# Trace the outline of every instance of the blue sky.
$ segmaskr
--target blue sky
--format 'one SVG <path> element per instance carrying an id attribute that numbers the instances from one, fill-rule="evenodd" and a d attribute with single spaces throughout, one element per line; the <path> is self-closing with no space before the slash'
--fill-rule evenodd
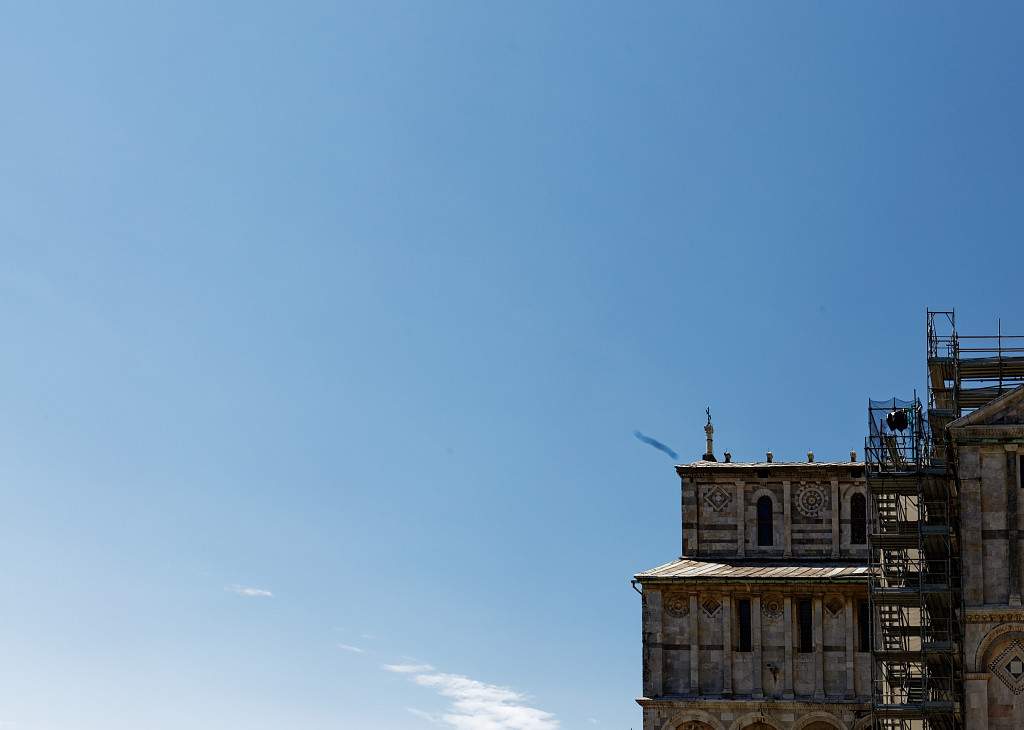
<path id="1" fill-rule="evenodd" d="M 703 408 L 712 406 L 718 447 L 749 460 L 772 448 L 779 459 L 840 458 L 863 445 L 867 401 L 924 387 L 924 308 L 957 307 L 962 331 L 1024 330 L 1020 293 L 1024 51 L 1019 5 L 776 3 L 618 5 L 587 3 L 286 3 L 38 4 L 10 5 L 0 26 L 0 222 L 4 254 L 0 275 L 0 414 L 0 727 L 20 730 L 430 728 L 549 730 L 640 727 L 640 603 L 627 578 L 679 554 L 678 485 L 670 458 L 632 438 L 636 428 L 694 459 L 703 452 Z"/>

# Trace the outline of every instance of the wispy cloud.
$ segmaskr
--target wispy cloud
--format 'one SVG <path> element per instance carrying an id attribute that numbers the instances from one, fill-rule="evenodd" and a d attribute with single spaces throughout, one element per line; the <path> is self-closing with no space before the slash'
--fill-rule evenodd
<path id="1" fill-rule="evenodd" d="M 265 597 L 269 598 L 273 597 L 273 593 L 271 591 L 264 589 L 233 584 L 225 587 L 225 590 L 229 591 L 241 596 L 248 597 Z"/>
<path id="2" fill-rule="evenodd" d="M 405 663 L 401 664 L 389 664 L 383 665 L 383 668 L 388 671 L 396 673 L 426 673 L 434 671 L 434 669 L 431 665 L 425 664 L 412 664 Z"/>
<path id="3" fill-rule="evenodd" d="M 440 714 L 436 715 L 412 708 L 408 708 L 412 714 L 435 723 L 459 730 L 559 730 L 560 724 L 553 714 L 528 705 L 528 698 L 523 694 L 511 689 L 478 681 L 462 675 L 442 673 L 425 664 L 394 664 L 383 666 L 388 671 L 407 675 L 418 685 L 432 689 L 450 702 L 449 706 Z"/>
<path id="4" fill-rule="evenodd" d="M 340 643 L 336 646 L 340 649 L 348 652 L 361 654 L 366 652 L 365 650 L 359 647 L 352 645 Z"/>
<path id="5" fill-rule="evenodd" d="M 425 720 L 433 724 L 441 724 L 443 721 L 440 716 L 415 708 L 406 708 L 408 712 L 415 716 Z"/>

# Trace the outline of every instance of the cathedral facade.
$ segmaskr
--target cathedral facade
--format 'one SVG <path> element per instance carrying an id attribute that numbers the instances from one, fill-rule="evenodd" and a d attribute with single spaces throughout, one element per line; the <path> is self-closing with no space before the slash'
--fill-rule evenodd
<path id="1" fill-rule="evenodd" d="M 869 429 L 862 460 L 818 462 L 810 451 L 805 462 L 779 463 L 769 451 L 763 461 L 743 462 L 716 458 L 709 414 L 706 451 L 700 460 L 675 467 L 681 490 L 681 557 L 634 576 L 633 587 L 642 595 L 643 730 L 953 730 L 1011 730 L 1024 724 L 1024 336 L 962 337 L 956 333 L 954 312 L 927 312 L 928 401 L 869 401 Z"/>
<path id="2" fill-rule="evenodd" d="M 956 449 L 960 489 L 963 578 L 963 679 L 965 687 L 965 725 L 972 730 L 1011 730 L 1024 727 L 1024 612 L 1021 601 L 1023 587 L 1021 569 L 1024 529 L 1021 473 L 1024 469 L 1024 386 L 949 425 L 949 432 Z"/>

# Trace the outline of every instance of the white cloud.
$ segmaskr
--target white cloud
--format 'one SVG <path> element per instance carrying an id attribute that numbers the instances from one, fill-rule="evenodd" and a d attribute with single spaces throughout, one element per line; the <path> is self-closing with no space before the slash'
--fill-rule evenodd
<path id="1" fill-rule="evenodd" d="M 273 597 L 273 593 L 271 591 L 263 589 L 233 584 L 224 589 L 228 591 L 244 597 Z"/>
<path id="2" fill-rule="evenodd" d="M 342 643 L 338 643 L 338 648 L 342 650 L 354 653 L 358 653 L 360 654 L 365 653 L 365 650 L 359 647 Z"/>
<path id="3" fill-rule="evenodd" d="M 409 709 L 415 715 L 457 730 L 559 730 L 561 724 L 551 713 L 529 706 L 525 695 L 511 689 L 489 684 L 461 675 L 436 672 L 430 665 L 397 664 L 383 666 L 388 671 L 409 675 L 418 685 L 430 688 L 449 701 L 449 705 L 444 712 L 437 716 L 418 710 Z"/>
<path id="4" fill-rule="evenodd" d="M 434 671 L 434 669 L 431 665 L 425 664 L 387 664 L 382 667 L 388 671 L 396 673 L 410 674 L 413 673 L 425 673 Z"/>

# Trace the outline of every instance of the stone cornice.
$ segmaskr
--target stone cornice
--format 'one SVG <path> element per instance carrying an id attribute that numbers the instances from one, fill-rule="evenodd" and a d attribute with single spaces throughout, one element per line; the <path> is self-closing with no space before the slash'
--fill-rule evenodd
<path id="1" fill-rule="evenodd" d="M 1006 424 L 1002 425 L 985 425 L 950 427 L 949 430 L 955 442 L 960 443 L 965 443 L 992 440 L 1004 441 L 1008 439 L 1012 439 L 1024 441 L 1024 425 L 1016 424 Z"/>
<path id="2" fill-rule="evenodd" d="M 968 608 L 964 615 L 965 623 L 1017 623 L 1024 624 L 1024 609 L 1020 608 L 978 607 L 976 608 Z"/>
<path id="3" fill-rule="evenodd" d="M 811 594 L 827 593 L 831 592 L 861 594 L 868 583 L 868 575 L 846 576 L 827 579 L 815 578 L 738 578 L 732 579 L 715 577 L 703 579 L 699 576 L 684 578 L 653 578 L 636 576 L 636 582 L 658 589 L 677 587 L 681 589 L 688 588 L 690 593 L 707 592 L 743 593 L 745 586 L 755 586 L 763 587 L 762 593 Z"/>
<path id="4" fill-rule="evenodd" d="M 756 483 L 765 480 L 773 482 L 783 479 L 798 480 L 803 479 L 810 482 L 819 483 L 828 478 L 838 476 L 843 483 L 864 483 L 864 462 L 770 462 L 749 463 L 735 462 L 702 462 L 676 466 L 676 473 L 683 478 L 717 481 L 721 480 L 733 482 L 738 480 Z M 769 476 L 759 477 L 758 472 L 764 473 L 766 470 Z M 851 475 L 851 470 L 855 470 L 856 476 Z"/>
<path id="5" fill-rule="evenodd" d="M 870 698 L 864 697 L 850 699 L 840 698 L 829 698 L 816 700 L 811 698 L 787 700 L 770 698 L 752 698 L 748 696 L 738 696 L 718 698 L 712 698 L 700 696 L 675 695 L 655 698 L 640 697 L 635 700 L 642 708 L 661 709 L 676 709 L 680 708 L 719 711 L 727 710 L 737 712 L 741 709 L 756 710 L 760 709 L 765 712 L 792 710 L 807 712 L 814 708 L 837 713 L 843 710 L 868 710 L 871 706 Z"/>

